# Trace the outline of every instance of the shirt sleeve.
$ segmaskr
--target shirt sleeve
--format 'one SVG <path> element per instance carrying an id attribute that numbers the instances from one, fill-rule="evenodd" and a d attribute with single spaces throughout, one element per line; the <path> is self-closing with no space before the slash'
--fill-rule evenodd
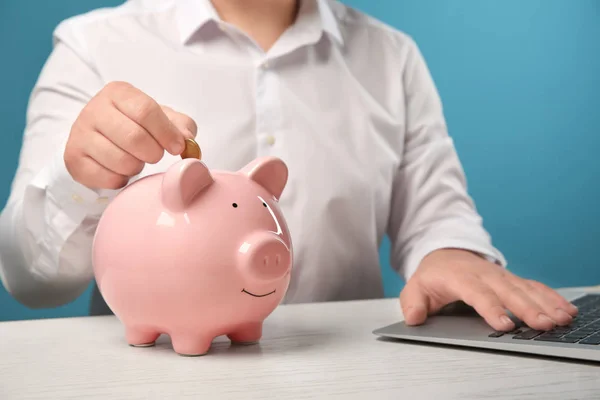
<path id="1" fill-rule="evenodd" d="M 414 274 L 424 257 L 433 251 L 444 248 L 458 248 L 471 251 L 493 262 L 506 266 L 506 259 L 492 244 L 490 235 L 483 226 L 482 219 L 467 191 L 466 178 L 452 139 L 448 133 L 440 97 L 420 50 L 413 41 L 409 40 L 406 61 L 402 79 L 405 93 L 406 126 L 402 161 L 396 173 L 392 196 L 392 205 L 388 233 L 391 243 L 391 264 L 407 280 Z"/>
<path id="2" fill-rule="evenodd" d="M 7 203 L 0 216 L 0 276 L 6 289 L 15 299 L 32 308 L 53 307 L 67 303 L 77 298 L 87 287 L 93 277 L 91 262 L 91 246 L 96 225 L 100 215 L 117 191 L 94 191 L 74 181 L 66 169 L 63 157 L 65 146 L 71 126 L 84 106 L 103 86 L 90 61 L 85 55 L 85 49 L 66 25 L 60 25 L 55 34 L 54 47 L 33 89 L 28 106 L 26 124 L 19 161 Z"/>

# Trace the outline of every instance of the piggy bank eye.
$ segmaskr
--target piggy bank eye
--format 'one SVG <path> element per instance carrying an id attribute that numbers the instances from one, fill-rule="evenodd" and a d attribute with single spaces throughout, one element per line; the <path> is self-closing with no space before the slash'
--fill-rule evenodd
<path id="1" fill-rule="evenodd" d="M 267 204 L 264 202 L 262 203 L 265 208 L 267 207 Z"/>
<path id="2" fill-rule="evenodd" d="M 237 203 L 233 203 L 232 205 L 235 209 L 236 207 L 237 209 L 238 205 Z"/>

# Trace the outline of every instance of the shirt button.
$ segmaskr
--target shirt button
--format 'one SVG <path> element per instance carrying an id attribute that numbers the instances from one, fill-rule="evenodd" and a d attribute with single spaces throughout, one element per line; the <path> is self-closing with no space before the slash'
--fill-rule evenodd
<path id="1" fill-rule="evenodd" d="M 101 197 L 97 199 L 96 202 L 100 204 L 107 204 L 109 199 L 106 197 Z"/>
<path id="2" fill-rule="evenodd" d="M 83 198 L 80 196 L 76 194 L 73 194 L 72 197 L 73 200 L 78 203 L 82 203 L 83 202 Z"/>
<path id="3" fill-rule="evenodd" d="M 264 61 L 261 65 L 261 68 L 263 69 L 267 69 L 271 66 L 270 65 L 268 61 Z"/>
<path id="4" fill-rule="evenodd" d="M 270 135 L 266 138 L 267 144 L 271 146 L 275 144 L 275 137 L 271 135 Z"/>

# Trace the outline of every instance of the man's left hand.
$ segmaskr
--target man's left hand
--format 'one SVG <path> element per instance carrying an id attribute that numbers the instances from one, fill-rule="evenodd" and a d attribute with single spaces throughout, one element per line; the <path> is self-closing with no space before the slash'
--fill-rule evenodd
<path id="1" fill-rule="evenodd" d="M 507 315 L 507 309 L 531 328 L 541 330 L 548 330 L 558 325 L 568 325 L 577 313 L 577 308 L 553 290 L 538 282 L 520 278 L 498 265 L 488 261 L 472 252 L 456 249 L 442 249 L 429 254 L 423 261 L 415 273 L 408 281 L 400 296 L 400 300 L 406 323 L 410 325 L 418 325 L 424 323 L 429 315 L 434 314 L 450 303 L 462 301 L 475 309 L 494 330 L 507 331 L 513 329 L 514 325 Z"/>

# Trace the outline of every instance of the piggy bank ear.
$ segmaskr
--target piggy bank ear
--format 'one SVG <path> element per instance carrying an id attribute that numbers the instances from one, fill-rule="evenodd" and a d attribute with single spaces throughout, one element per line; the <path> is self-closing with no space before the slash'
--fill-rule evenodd
<path id="1" fill-rule="evenodd" d="M 277 199 L 279 199 L 287 182 L 288 176 L 288 170 L 286 165 L 281 159 L 274 157 L 262 157 L 254 160 L 241 169 L 240 172 L 248 176 L 248 177 L 262 186 Z"/>
<path id="2" fill-rule="evenodd" d="M 166 207 L 173 211 L 181 211 L 185 209 L 199 193 L 214 182 L 213 178 L 205 164 L 200 160 L 193 158 L 188 158 L 180 161 L 173 165 L 164 173 L 162 184 L 162 200 Z"/>

